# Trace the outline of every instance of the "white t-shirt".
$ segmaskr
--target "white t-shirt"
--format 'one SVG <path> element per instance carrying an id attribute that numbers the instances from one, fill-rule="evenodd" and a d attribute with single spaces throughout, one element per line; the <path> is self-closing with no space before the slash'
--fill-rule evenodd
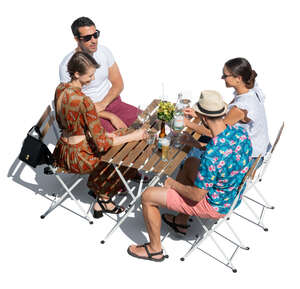
<path id="1" fill-rule="evenodd" d="M 110 50 L 104 46 L 98 45 L 97 51 L 93 55 L 94 58 L 100 66 L 95 73 L 95 80 L 83 87 L 82 91 L 91 98 L 93 102 L 98 102 L 102 100 L 107 94 L 112 85 L 108 78 L 108 70 L 115 62 L 114 58 Z M 64 83 L 69 82 L 71 79 L 67 70 L 67 65 L 70 59 L 75 52 L 75 50 L 65 56 L 59 67 L 59 71 L 60 81 Z"/>
<path id="2" fill-rule="evenodd" d="M 261 90 L 256 83 L 253 89 L 250 89 L 248 93 L 238 95 L 237 96 L 235 92 L 234 100 L 228 107 L 229 111 L 234 106 L 243 110 L 247 110 L 247 117 L 252 120 L 248 123 L 244 123 L 238 122 L 236 125 L 246 129 L 251 139 L 252 144 L 253 148 L 252 157 L 257 157 L 261 154 L 263 157 L 266 153 L 269 142 L 269 139 L 267 122 L 265 110 L 264 105 L 264 101 L 265 97 Z"/>

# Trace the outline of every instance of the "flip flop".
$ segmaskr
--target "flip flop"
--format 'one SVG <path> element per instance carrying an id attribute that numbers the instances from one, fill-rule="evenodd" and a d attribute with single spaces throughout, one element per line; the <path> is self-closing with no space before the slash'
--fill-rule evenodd
<path id="1" fill-rule="evenodd" d="M 130 246 L 129 248 L 128 246 L 127 253 L 133 257 L 141 259 L 148 260 L 156 262 L 160 262 L 164 261 L 165 257 L 163 254 L 163 250 L 154 253 L 150 253 L 148 247 L 147 249 L 147 245 L 150 243 L 146 243 L 142 245 L 138 245 L 137 247 L 144 247 L 146 252 L 148 256 L 146 257 L 137 255 L 130 250 Z M 152 256 L 163 255 L 162 257 L 157 259 Z"/>
<path id="2" fill-rule="evenodd" d="M 177 233 L 181 234 L 185 236 L 186 234 L 186 232 L 179 231 L 178 228 L 187 229 L 191 226 L 189 225 L 178 224 L 175 222 L 176 216 L 173 216 L 172 221 L 173 222 L 168 221 L 165 216 L 167 215 L 163 214 L 162 216 L 162 220 L 168 225 Z"/>

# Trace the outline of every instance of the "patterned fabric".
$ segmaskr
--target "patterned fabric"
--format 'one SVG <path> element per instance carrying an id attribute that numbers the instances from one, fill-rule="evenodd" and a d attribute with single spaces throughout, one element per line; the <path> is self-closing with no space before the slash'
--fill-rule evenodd
<path id="1" fill-rule="evenodd" d="M 88 186 L 97 194 L 105 193 L 98 189 L 103 182 L 100 175 L 97 172 L 100 162 L 101 153 L 108 150 L 112 144 L 112 139 L 105 135 L 105 131 L 101 124 L 96 112 L 95 107 L 90 98 L 84 95 L 80 89 L 71 87 L 69 83 L 62 83 L 57 87 L 55 95 L 56 119 L 60 129 L 68 133 L 68 136 L 86 135 L 86 138 L 78 144 L 67 144 L 61 137 L 55 148 L 54 153 L 55 162 L 56 166 L 63 168 L 66 171 L 71 173 L 86 174 L 91 174 L 88 181 Z M 58 111 L 57 101 L 61 99 L 61 104 L 60 111 Z M 122 132 L 117 133 L 122 135 Z"/>
<path id="2" fill-rule="evenodd" d="M 228 213 L 237 193 L 238 188 L 241 182 L 251 165 L 250 162 L 251 161 L 252 147 L 251 142 L 246 130 L 236 127 L 232 127 L 228 125 L 225 130 L 209 142 L 205 153 L 201 158 L 201 162 L 195 182 L 196 186 L 202 189 L 208 190 L 206 197 L 208 202 L 215 210 L 221 214 L 225 214 Z M 241 198 L 240 198 L 236 206 L 240 205 Z"/>

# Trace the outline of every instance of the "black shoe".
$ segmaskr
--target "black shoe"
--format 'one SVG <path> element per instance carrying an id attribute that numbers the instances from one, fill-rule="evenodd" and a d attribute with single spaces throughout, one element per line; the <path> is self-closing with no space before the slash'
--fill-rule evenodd
<path id="1" fill-rule="evenodd" d="M 102 210 L 96 210 L 94 209 L 93 213 L 93 217 L 96 219 L 98 219 L 102 217 L 103 217 L 103 213 Z"/>
<path id="2" fill-rule="evenodd" d="M 103 200 L 97 199 L 97 203 L 100 205 L 101 209 L 102 210 L 94 210 L 94 215 L 93 213 L 94 218 L 99 218 L 103 216 L 103 213 L 118 214 L 122 213 L 125 209 L 124 207 L 116 205 L 112 200 L 110 197 L 108 200 Z M 114 208 L 112 209 L 107 209 L 107 204 L 109 204 L 110 203 L 114 205 Z"/>

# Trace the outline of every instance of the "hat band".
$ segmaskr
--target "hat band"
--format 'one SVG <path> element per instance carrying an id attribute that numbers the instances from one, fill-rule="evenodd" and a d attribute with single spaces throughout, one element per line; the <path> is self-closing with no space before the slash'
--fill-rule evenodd
<path id="1" fill-rule="evenodd" d="M 213 115 L 222 113 L 223 111 L 224 113 L 225 108 L 224 106 L 221 110 L 215 111 L 209 111 L 201 107 L 199 103 L 197 101 L 197 105 L 200 111 L 204 113 Z"/>

